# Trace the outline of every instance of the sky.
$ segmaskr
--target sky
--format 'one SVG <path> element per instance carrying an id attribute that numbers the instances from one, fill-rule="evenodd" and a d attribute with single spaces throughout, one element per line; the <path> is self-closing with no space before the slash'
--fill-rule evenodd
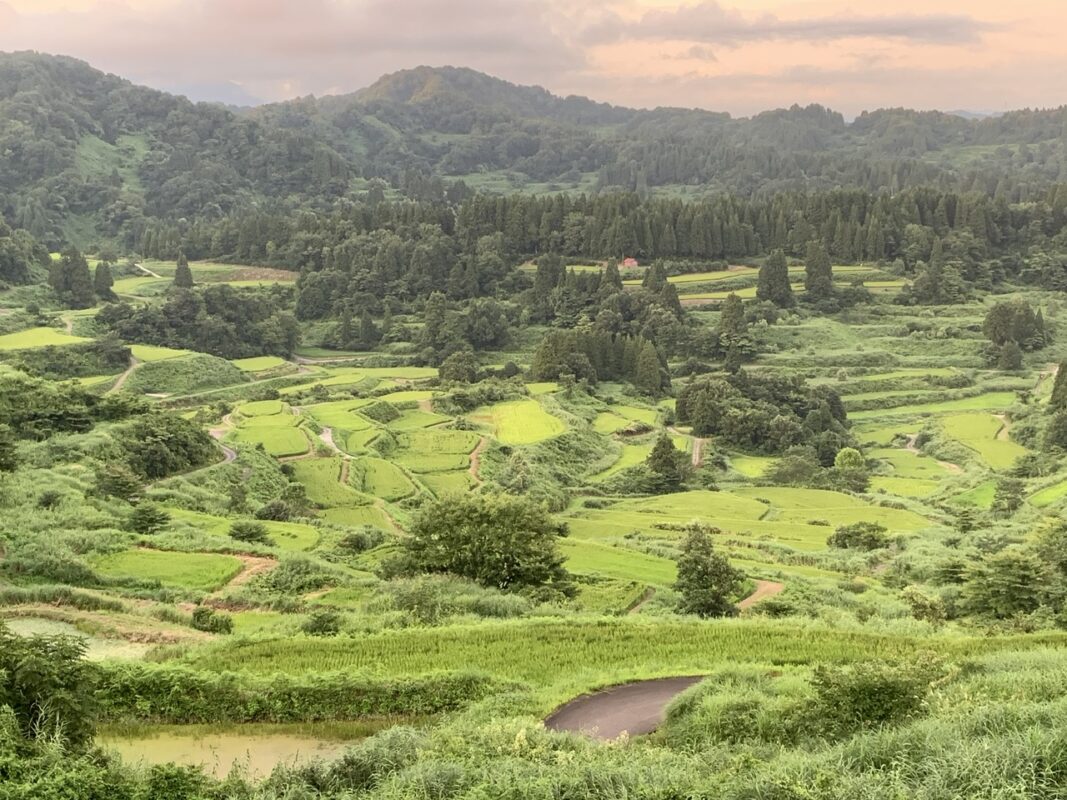
<path id="1" fill-rule="evenodd" d="M 898 107 L 986 112 L 1067 104 L 1067 0 L 882 0 L 875 2 L 832 0 L 367 0 L 0 0 L 0 51 L 31 50 L 75 56 L 135 82 L 205 100 L 248 104 L 355 91 L 386 73 L 419 65 L 471 67 L 517 83 L 540 85 L 559 95 L 577 94 L 632 107 L 676 106 L 705 108 L 744 116 L 772 108 L 821 103 L 852 117 L 867 109 Z"/>

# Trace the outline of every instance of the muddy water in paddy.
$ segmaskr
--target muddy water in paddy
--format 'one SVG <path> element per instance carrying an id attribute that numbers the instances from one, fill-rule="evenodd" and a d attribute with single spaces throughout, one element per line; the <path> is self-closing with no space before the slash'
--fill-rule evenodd
<path id="1" fill-rule="evenodd" d="M 240 725 L 229 727 L 180 725 L 128 730 L 104 729 L 97 734 L 97 743 L 105 749 L 115 752 L 127 763 L 147 766 L 171 762 L 200 767 L 217 777 L 225 777 L 235 767 L 251 778 L 264 778 L 277 766 L 303 764 L 316 759 L 330 760 L 337 757 L 370 733 L 361 728 L 352 730 L 352 738 L 338 738 L 344 731 L 331 726 L 320 731 L 326 735 L 316 736 L 317 725 Z"/>

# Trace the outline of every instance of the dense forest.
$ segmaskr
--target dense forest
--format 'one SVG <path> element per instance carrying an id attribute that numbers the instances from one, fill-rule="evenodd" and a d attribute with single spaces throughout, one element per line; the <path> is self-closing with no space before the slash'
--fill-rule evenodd
<path id="1" fill-rule="evenodd" d="M 0 55 L 0 214 L 51 245 L 74 238 L 85 246 L 101 238 L 134 247 L 154 220 L 211 220 L 271 203 L 284 212 L 299 208 L 326 210 L 361 193 L 387 193 L 417 200 L 458 202 L 475 189 L 548 193 L 566 190 L 714 197 L 726 193 L 750 199 L 794 191 L 823 192 L 841 188 L 880 193 L 923 187 L 1011 203 L 1048 201 L 1050 187 L 1067 179 L 1067 110 L 1021 111 L 976 121 L 941 113 L 890 109 L 865 113 L 849 124 L 838 113 L 819 107 L 781 109 L 741 120 L 713 112 L 679 109 L 631 110 L 513 85 L 470 70 L 420 68 L 390 75 L 355 95 L 297 100 L 248 110 L 201 104 L 135 85 L 70 58 L 21 53 Z M 654 224 L 648 237 L 664 251 L 688 252 L 687 236 L 668 248 L 658 241 L 663 228 Z M 751 241 L 724 242 L 725 252 L 751 249 Z M 712 240 L 692 246 L 697 254 L 716 252 Z M 652 241 L 636 241 L 632 246 L 649 248 Z"/>

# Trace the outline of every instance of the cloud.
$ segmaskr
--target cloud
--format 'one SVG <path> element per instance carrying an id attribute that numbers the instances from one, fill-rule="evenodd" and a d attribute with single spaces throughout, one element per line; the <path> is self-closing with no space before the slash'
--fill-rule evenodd
<path id="1" fill-rule="evenodd" d="M 55 12 L 13 11 L 0 0 L 0 50 L 31 49 L 78 56 L 101 68 L 163 88 L 238 84 L 246 95 L 277 99 L 299 93 L 318 93 L 338 89 L 349 91 L 365 86 L 384 73 L 425 63 L 469 66 L 521 82 L 538 82 L 584 65 L 583 50 L 569 46 L 554 30 L 550 4 L 536 0 L 283 0 L 190 0 L 162 5 L 134 7 L 114 0 L 89 0 L 86 10 Z"/>
<path id="2" fill-rule="evenodd" d="M 784 19 L 770 13 L 750 18 L 738 10 L 724 7 L 714 0 L 706 0 L 692 5 L 647 11 L 636 20 L 627 20 L 616 14 L 610 14 L 590 25 L 580 34 L 583 42 L 594 45 L 630 41 L 682 41 L 733 46 L 754 42 L 777 40 L 827 42 L 857 37 L 944 44 L 972 43 L 997 26 L 962 14 L 894 14 L 863 16 L 849 14 L 832 16 Z"/>
<path id="3" fill-rule="evenodd" d="M 712 48 L 705 45 L 695 44 L 680 52 L 666 54 L 664 57 L 671 60 L 695 60 L 712 63 L 719 61 Z"/>

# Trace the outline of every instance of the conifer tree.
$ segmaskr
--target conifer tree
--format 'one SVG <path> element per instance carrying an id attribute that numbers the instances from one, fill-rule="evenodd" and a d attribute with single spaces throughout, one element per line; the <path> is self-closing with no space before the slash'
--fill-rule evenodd
<path id="1" fill-rule="evenodd" d="M 1050 408 L 1057 410 L 1062 410 L 1067 409 L 1067 361 L 1063 361 L 1059 365 L 1057 369 L 1052 391 L 1049 401 Z"/>
<path id="2" fill-rule="evenodd" d="M 662 388 L 662 377 L 660 359 L 655 347 L 651 342 L 646 341 L 641 348 L 637 356 L 633 382 L 638 389 L 649 394 L 658 395 Z"/>
<path id="3" fill-rule="evenodd" d="M 730 293 L 724 301 L 718 327 L 719 334 L 723 337 L 737 337 L 746 335 L 748 331 L 748 325 L 745 319 L 743 300 L 735 293 Z"/>
<path id="4" fill-rule="evenodd" d="M 359 337 L 361 346 L 367 349 L 371 349 L 377 345 L 381 339 L 381 335 L 373 320 L 369 310 L 364 308 L 360 320 L 360 328 Z"/>
<path id="5" fill-rule="evenodd" d="M 829 255 L 823 243 L 818 241 L 808 242 L 806 253 L 805 272 L 805 287 L 808 297 L 815 302 L 832 297 L 834 291 L 832 275 L 832 267 Z"/>
<path id="6" fill-rule="evenodd" d="M 191 289 L 194 285 L 193 275 L 184 252 L 179 252 L 175 273 L 173 281 L 173 287 Z"/>
<path id="7" fill-rule="evenodd" d="M 784 254 L 781 250 L 775 250 L 767 259 L 759 271 L 757 289 L 757 299 L 768 301 L 781 308 L 789 308 L 795 305 L 795 300 L 789 278 L 788 268 Z"/>
<path id="8" fill-rule="evenodd" d="M 112 300 L 115 296 L 112 288 L 114 283 L 109 263 L 106 261 L 100 261 L 96 267 L 94 275 L 94 290 L 96 295 L 103 300 Z"/>
<path id="9" fill-rule="evenodd" d="M 685 465 L 686 455 L 676 448 L 666 431 L 662 431 L 645 462 L 647 467 L 655 474 L 661 490 L 668 491 L 676 490 L 681 484 L 685 477 Z"/>
<path id="10" fill-rule="evenodd" d="M 93 287 L 93 280 L 86 260 L 82 254 L 76 250 L 72 250 L 64 254 L 62 259 L 69 291 L 70 306 L 79 309 L 93 307 L 96 299 Z"/>

